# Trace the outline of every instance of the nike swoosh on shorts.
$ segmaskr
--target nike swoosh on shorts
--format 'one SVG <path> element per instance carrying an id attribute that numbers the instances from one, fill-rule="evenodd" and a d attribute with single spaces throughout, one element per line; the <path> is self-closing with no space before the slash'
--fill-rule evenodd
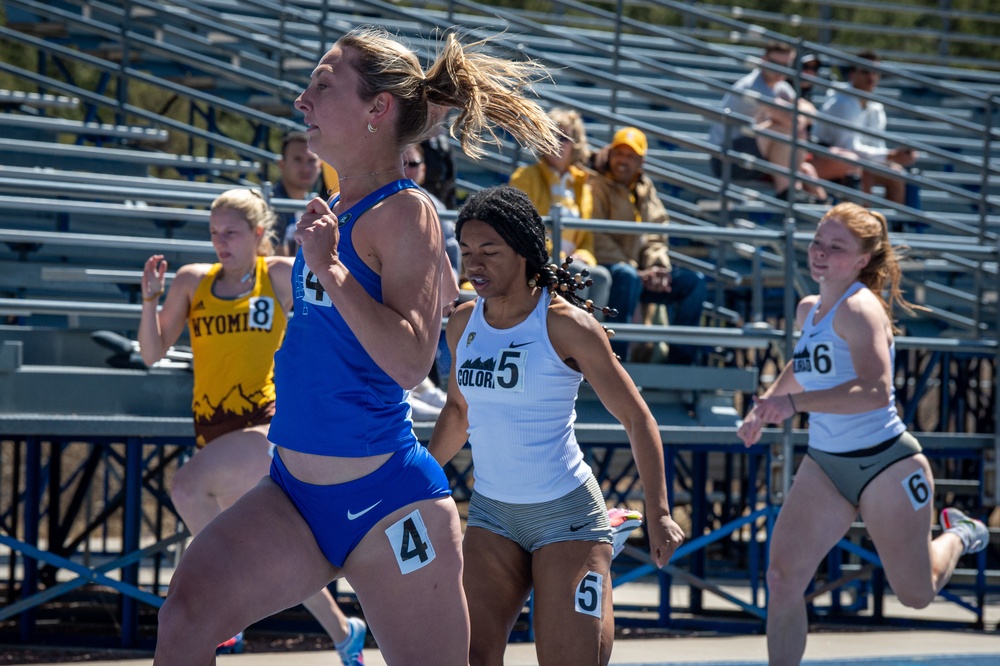
<path id="1" fill-rule="evenodd" d="M 348 520 L 354 520 L 362 516 L 373 509 L 380 504 L 382 500 L 380 500 L 372 505 L 356 513 L 352 513 L 349 509 L 347 513 Z"/>

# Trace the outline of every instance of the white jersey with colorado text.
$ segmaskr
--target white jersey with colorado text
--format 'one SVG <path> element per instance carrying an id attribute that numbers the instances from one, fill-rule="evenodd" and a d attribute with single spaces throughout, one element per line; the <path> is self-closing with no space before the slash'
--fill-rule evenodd
<path id="1" fill-rule="evenodd" d="M 579 487 L 591 473 L 574 435 L 575 401 L 583 375 L 568 367 L 555 351 L 548 337 L 547 312 L 551 296 L 544 291 L 535 308 L 524 321 L 508 329 L 495 329 L 485 321 L 482 298 L 477 301 L 469 321 L 456 347 L 455 370 L 457 383 L 468 404 L 469 439 L 472 451 L 476 492 L 495 500 L 511 503 L 535 503 L 553 500 Z"/>

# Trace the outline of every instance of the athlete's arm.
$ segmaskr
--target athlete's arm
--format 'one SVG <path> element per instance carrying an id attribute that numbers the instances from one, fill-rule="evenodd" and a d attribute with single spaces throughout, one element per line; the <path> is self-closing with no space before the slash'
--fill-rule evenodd
<path id="1" fill-rule="evenodd" d="M 293 292 L 291 282 L 292 268 L 294 257 L 278 256 L 271 256 L 266 259 L 270 280 L 276 296 L 285 312 L 289 312 L 293 306 Z"/>
<path id="2" fill-rule="evenodd" d="M 657 566 L 664 566 L 685 537 L 683 531 L 671 518 L 665 482 L 663 448 L 657 424 L 630 377 L 615 357 L 603 328 L 590 314 L 558 298 L 549 309 L 547 321 L 549 337 L 558 354 L 572 367 L 579 369 L 610 413 L 621 422 L 628 436 L 645 495 L 646 523 L 650 539 L 650 554 Z"/>
<path id="3" fill-rule="evenodd" d="M 200 280 L 207 270 L 207 264 L 194 264 L 181 267 L 176 273 L 162 308 L 158 308 L 158 299 L 143 300 L 138 336 L 141 357 L 148 367 L 162 358 L 166 352 L 178 339 L 186 323 L 191 298 Z M 161 255 L 155 255 L 145 262 L 143 284 L 157 284 L 162 288 L 162 277 L 168 266 Z M 148 287 L 144 286 L 143 295 Z"/>
<path id="4" fill-rule="evenodd" d="M 305 261 L 366 351 L 385 372 L 404 388 L 412 388 L 425 378 L 433 361 L 441 324 L 440 291 L 441 287 L 440 270 L 443 245 L 440 224 L 432 205 L 425 197 L 402 192 L 392 196 L 366 212 L 352 232 L 352 238 L 359 257 L 381 276 L 383 303 L 379 303 L 369 295 L 340 260 L 337 250 L 339 235 L 337 219 L 322 199 L 316 198 L 309 202 L 295 233 L 295 239 L 301 244 Z"/>
<path id="5" fill-rule="evenodd" d="M 442 467 L 461 450 L 468 438 L 468 405 L 458 386 L 456 355 L 458 341 L 464 332 L 472 312 L 474 302 L 463 303 L 450 317 L 446 331 L 447 341 L 453 363 L 450 371 L 446 404 L 439 415 L 427 449 Z"/>
<path id="6" fill-rule="evenodd" d="M 797 411 L 806 411 L 798 402 L 798 394 L 804 389 L 795 378 L 791 362 L 787 362 L 776 379 L 761 396 L 753 398 L 753 406 L 737 429 L 737 435 L 748 448 L 759 441 L 764 426 L 769 423 L 777 424 L 794 415 Z M 806 317 L 818 298 L 814 295 L 803 298 L 796 307 L 795 329 L 802 330 Z M 795 398 L 784 397 L 795 393 Z"/>

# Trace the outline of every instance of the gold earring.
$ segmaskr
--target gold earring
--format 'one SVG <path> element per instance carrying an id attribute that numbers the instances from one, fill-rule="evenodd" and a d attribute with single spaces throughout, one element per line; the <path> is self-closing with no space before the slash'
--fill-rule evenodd
<path id="1" fill-rule="evenodd" d="M 367 124 L 367 130 L 371 133 L 375 133 L 377 130 L 377 128 L 373 126 L 369 121 Z"/>

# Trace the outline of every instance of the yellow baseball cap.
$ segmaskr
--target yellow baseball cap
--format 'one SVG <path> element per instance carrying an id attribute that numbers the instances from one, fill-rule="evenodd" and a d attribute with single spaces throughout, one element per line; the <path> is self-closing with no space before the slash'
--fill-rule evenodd
<path id="1" fill-rule="evenodd" d="M 628 146 L 641 157 L 645 156 L 648 148 L 647 139 L 644 133 L 635 127 L 626 127 L 619 130 L 614 134 L 610 147 L 612 149 L 618 146 L 623 145 Z"/>

